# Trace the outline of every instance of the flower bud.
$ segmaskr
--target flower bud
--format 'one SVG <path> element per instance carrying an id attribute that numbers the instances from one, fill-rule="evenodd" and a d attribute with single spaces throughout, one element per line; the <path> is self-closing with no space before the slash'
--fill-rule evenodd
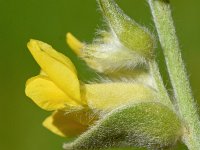
<path id="1" fill-rule="evenodd" d="M 154 36 L 149 32 L 146 28 L 142 27 L 122 12 L 122 11 L 113 0 L 98 0 L 99 5 L 106 20 L 109 27 L 107 31 L 102 30 L 98 32 L 98 37 L 93 40 L 92 44 L 88 44 L 79 42 L 76 38 L 69 33 L 67 35 L 67 42 L 74 52 L 85 61 L 90 67 L 99 72 L 111 75 L 110 74 L 123 71 L 129 71 L 138 67 L 139 68 L 148 69 L 148 61 L 154 58 L 153 52 L 155 44 Z"/>
<path id="2" fill-rule="evenodd" d="M 121 70 L 130 70 L 130 68 L 136 68 L 136 66 L 146 66 L 146 59 L 136 52 L 129 49 L 123 45 L 121 43 L 117 37 L 111 33 L 105 31 L 101 31 L 100 34 L 101 37 L 94 40 L 92 44 L 86 44 L 83 48 L 81 57 L 85 60 L 90 67 L 100 72 L 102 72 L 108 74 Z"/>
<path id="3" fill-rule="evenodd" d="M 141 26 L 125 14 L 123 12 L 114 1 L 115 0 L 98 0 L 100 8 L 103 13 L 103 14 L 111 29 L 116 35 L 122 44 L 126 47 L 138 53 L 144 57 L 150 60 L 153 56 L 153 51 L 155 43 L 154 37 L 152 35 L 147 29 Z"/>
<path id="4" fill-rule="evenodd" d="M 114 35 L 110 32 L 106 31 L 101 31 L 98 33 L 99 37 L 94 40 L 92 44 L 88 44 L 82 43 L 78 40 L 70 33 L 67 34 L 66 39 L 67 42 L 71 49 L 80 57 L 84 60 L 85 60 L 88 65 L 95 70 L 99 72 L 109 74 L 113 72 L 124 70 L 129 70 L 139 65 L 140 66 L 146 66 L 147 64 L 145 58 L 133 51 L 132 51 L 120 43 L 119 39 Z"/>

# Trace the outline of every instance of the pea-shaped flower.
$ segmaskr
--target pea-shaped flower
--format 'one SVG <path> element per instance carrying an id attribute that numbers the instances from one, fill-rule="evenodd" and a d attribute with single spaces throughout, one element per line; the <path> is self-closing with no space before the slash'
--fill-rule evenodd
<path id="1" fill-rule="evenodd" d="M 155 101 L 157 97 L 156 90 L 146 85 L 139 83 L 132 82 L 132 83 L 120 81 L 112 82 L 106 83 L 108 82 L 85 84 L 80 82 L 77 76 L 77 72 L 75 67 L 69 58 L 60 53 L 56 51 L 49 45 L 40 41 L 34 40 L 30 40 L 28 47 L 31 53 L 42 70 L 40 74 L 28 80 L 26 86 L 26 95 L 32 99 L 37 105 L 44 109 L 48 111 L 55 111 L 52 116 L 45 121 L 44 124 L 47 128 L 51 129 L 55 132 L 59 131 L 59 135 L 65 135 L 60 133 L 59 128 L 54 126 L 54 125 L 58 126 L 62 124 L 67 125 L 62 122 L 68 120 L 70 125 L 71 120 L 73 115 L 75 119 L 74 121 L 78 121 L 79 125 L 78 128 L 80 128 L 80 125 L 88 125 L 102 114 L 110 111 L 120 106 L 134 102 L 143 101 Z M 73 39 L 70 44 L 76 46 L 81 43 Z M 54 124 L 53 126 L 54 120 L 52 119 L 58 119 L 63 120 L 58 124 Z M 77 113 L 82 119 L 77 120 Z M 67 135 L 66 131 L 62 131 Z M 86 122 L 82 120 L 87 120 Z"/>

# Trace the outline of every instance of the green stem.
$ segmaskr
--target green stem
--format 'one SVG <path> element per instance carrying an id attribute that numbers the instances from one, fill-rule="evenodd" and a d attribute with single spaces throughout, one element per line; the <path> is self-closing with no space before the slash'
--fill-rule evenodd
<path id="1" fill-rule="evenodd" d="M 169 74 L 174 91 L 175 96 L 180 115 L 185 123 L 186 131 L 183 137 L 183 139 L 186 144 L 190 150 L 199 150 L 200 148 L 200 124 L 196 106 L 193 98 L 191 90 L 189 81 L 187 76 L 186 71 L 181 55 L 179 45 L 174 26 L 170 7 L 169 0 L 148 0 L 153 16 L 154 21 L 156 26 L 159 37 L 160 42 L 164 53 Z"/>
<path id="2" fill-rule="evenodd" d="M 171 101 L 167 91 L 164 85 L 159 69 L 157 63 L 155 61 L 151 61 L 149 62 L 150 70 L 150 71 L 155 81 L 156 86 L 159 92 L 159 98 L 160 102 L 173 109 L 173 105 Z"/>

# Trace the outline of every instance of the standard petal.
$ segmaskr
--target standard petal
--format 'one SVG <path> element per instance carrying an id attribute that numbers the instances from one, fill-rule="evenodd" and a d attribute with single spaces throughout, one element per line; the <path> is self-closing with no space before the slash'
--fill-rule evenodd
<path id="1" fill-rule="evenodd" d="M 83 43 L 82 43 L 77 39 L 70 33 L 67 33 L 66 36 L 66 41 L 67 43 L 74 52 L 78 55 L 80 55 L 81 51 L 81 50 L 83 47 Z"/>
<path id="2" fill-rule="evenodd" d="M 82 110 L 80 111 L 76 111 L 67 113 L 63 111 L 58 111 L 54 112 L 51 116 L 47 117 L 43 123 L 44 128 L 45 127 L 54 133 L 61 136 L 66 137 L 70 137 L 78 135 L 86 131 L 90 124 L 91 125 L 96 120 L 94 114 L 90 113 L 88 115 L 87 111 Z"/>
<path id="3" fill-rule="evenodd" d="M 73 108 L 80 107 L 80 105 L 75 102 L 60 89 L 50 80 L 46 77 L 41 75 L 38 75 L 38 76 L 30 78 L 27 82 L 25 91 L 26 95 L 34 101 L 37 105 L 46 110 L 50 111 L 60 109 L 64 109 Z"/>
<path id="4" fill-rule="evenodd" d="M 85 98 L 87 101 L 89 107 L 93 109 L 101 110 L 105 111 L 109 111 L 116 108 L 124 105 L 127 104 L 135 102 L 148 101 L 155 101 L 157 100 L 157 96 L 156 91 L 151 88 L 138 83 L 103 83 L 101 84 L 86 84 L 85 87 Z"/>
<path id="5" fill-rule="evenodd" d="M 77 73 L 76 69 L 74 65 L 69 58 L 64 55 L 63 54 L 58 52 L 54 49 L 53 49 L 51 45 L 45 43 L 40 41 L 37 41 L 39 46 L 40 46 L 40 49 L 52 57 L 58 61 L 59 61 L 65 65 L 72 71 L 75 73 Z"/>
<path id="6" fill-rule="evenodd" d="M 60 58 L 62 57 L 57 57 L 61 55 L 59 54 L 52 50 L 53 49 L 48 48 L 48 46 L 41 42 L 36 40 L 30 40 L 29 44 L 28 42 L 28 47 L 31 53 L 37 62 L 40 66 L 43 71 L 47 74 L 50 79 L 70 97 L 77 101 L 77 102 L 82 103 L 80 99 L 80 87 L 78 79 L 75 73 L 72 68 L 73 68 L 70 64 L 66 65 L 66 60 L 63 64 L 64 60 L 62 58 L 62 62 Z"/>

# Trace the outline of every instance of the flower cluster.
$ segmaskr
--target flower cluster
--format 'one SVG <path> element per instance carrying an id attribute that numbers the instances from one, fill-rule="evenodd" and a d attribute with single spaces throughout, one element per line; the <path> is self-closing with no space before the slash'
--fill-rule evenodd
<path id="1" fill-rule="evenodd" d="M 67 145 L 65 149 L 89 149 L 94 148 L 91 143 L 85 144 L 93 139 L 101 139 L 113 135 L 114 137 L 108 137 L 111 139 L 109 144 L 114 143 L 115 136 L 120 136 L 118 131 L 123 132 L 124 136 L 119 138 L 125 138 L 129 137 L 129 131 L 132 133 L 131 138 L 142 138 L 147 139 L 138 145 L 158 145 L 164 141 L 165 145 L 175 142 L 180 132 L 180 124 L 178 119 L 170 109 L 164 105 L 161 105 L 159 91 L 157 87 L 156 81 L 151 71 L 149 63 L 154 61 L 154 51 L 155 43 L 154 36 L 146 29 L 124 14 L 120 8 L 115 4 L 113 0 L 98 0 L 99 5 L 107 23 L 108 29 L 99 32 L 99 36 L 95 38 L 92 44 L 82 43 L 69 32 L 66 36 L 66 41 L 75 54 L 86 62 L 88 66 L 100 73 L 103 76 L 98 78 L 98 82 L 91 82 L 87 83 L 80 81 L 76 68 L 70 59 L 64 55 L 58 52 L 51 46 L 43 42 L 31 39 L 28 44 L 28 48 L 34 58 L 41 68 L 40 74 L 29 79 L 26 84 L 25 94 L 30 98 L 41 108 L 48 111 L 53 111 L 52 115 L 44 120 L 43 125 L 54 133 L 64 137 L 73 137 L 85 133 L 79 140 L 75 141 L 76 145 Z M 137 144 L 142 140 L 129 139 L 132 142 Z M 122 109 L 117 117 L 116 110 L 124 107 L 128 109 Z M 128 143 L 124 139 L 120 139 L 122 143 Z M 131 119 L 123 122 L 122 118 Z M 168 133 L 162 134 L 164 129 Z M 97 137 L 87 138 L 88 137 L 97 135 Z M 117 125 L 116 127 L 112 126 L 113 123 Z M 136 105 L 132 108 L 133 104 L 142 104 Z M 155 119 L 161 120 L 157 123 Z M 105 137 L 103 132 L 105 126 Z M 169 129 L 170 125 L 174 130 Z M 163 126 L 163 130 L 159 127 Z M 98 135 L 101 133 L 102 137 Z M 171 124 L 170 118 L 173 123 Z M 152 127 L 149 124 L 152 123 Z M 152 130 L 147 129 L 152 128 Z"/>
<path id="2" fill-rule="evenodd" d="M 134 102 L 151 101 L 156 101 L 157 99 L 155 86 L 150 73 L 149 73 L 147 61 L 152 50 L 152 46 L 154 41 L 151 35 L 147 30 L 140 26 L 125 15 L 121 15 L 121 11 L 113 2 L 105 1 L 105 4 L 100 4 L 103 13 L 105 13 L 106 20 L 108 21 L 109 31 L 100 31 L 100 37 L 96 38 L 92 44 L 86 44 L 81 42 L 70 33 L 67 33 L 66 40 L 71 49 L 91 67 L 99 72 L 104 73 L 106 77 L 99 79 L 98 83 L 93 82 L 88 84 L 78 80 L 76 68 L 69 58 L 55 50 L 52 46 L 40 41 L 31 39 L 28 44 L 28 48 L 34 58 L 41 68 L 40 74 L 28 80 L 26 84 L 26 95 L 32 99 L 38 106 L 48 111 L 54 111 L 52 115 L 43 122 L 43 125 L 55 133 L 62 136 L 72 136 L 77 135 L 83 132 L 95 121 L 104 116 L 104 114 L 114 109 Z M 128 39 L 133 45 L 126 45 L 129 43 L 124 43 Z M 115 14 L 113 19 L 111 14 Z M 105 11 L 109 8 L 110 7 L 109 11 Z"/>
<path id="3" fill-rule="evenodd" d="M 86 84 L 79 80 L 77 76 L 77 72 L 75 67 L 69 58 L 53 49 L 50 45 L 37 40 L 30 40 L 28 47 L 31 53 L 41 68 L 40 74 L 28 80 L 26 84 L 26 95 L 32 99 L 38 106 L 48 111 L 56 111 L 42 123 L 43 125 L 55 133 L 64 136 L 73 136 L 79 134 L 84 131 L 96 120 L 104 114 L 118 107 L 134 102 L 156 100 L 156 92 L 149 84 L 150 84 L 149 74 L 144 71 L 133 70 L 126 73 L 128 76 L 129 72 L 133 77 L 130 79 L 125 77 L 121 79 L 116 79 L 113 81 L 109 80 L 109 77 L 105 79 L 101 79 L 101 83 L 94 83 Z M 84 44 L 78 41 L 72 34 L 68 33 L 67 36 L 67 41 L 72 49 L 78 54 L 83 53 L 80 51 L 84 48 Z M 118 75 L 112 71 L 112 76 L 118 77 Z M 144 82 L 148 82 L 145 86 Z M 116 71 L 120 73 L 119 70 Z"/>

